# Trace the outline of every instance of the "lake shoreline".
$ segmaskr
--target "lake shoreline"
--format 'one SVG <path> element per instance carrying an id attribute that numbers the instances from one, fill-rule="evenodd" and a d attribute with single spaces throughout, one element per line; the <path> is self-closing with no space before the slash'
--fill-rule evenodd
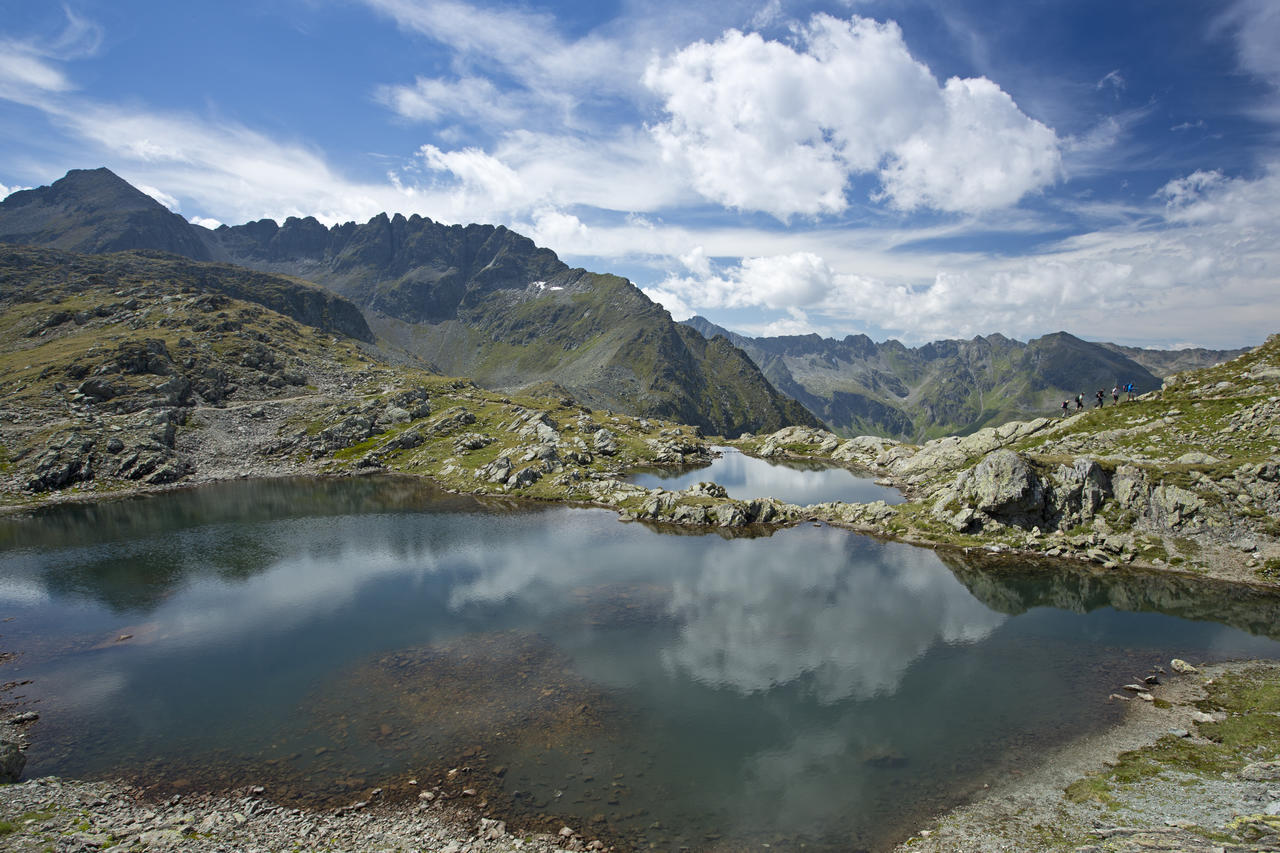
<path id="1" fill-rule="evenodd" d="M 1189 744 L 1213 745 L 1197 727 L 1208 720 L 1233 716 L 1233 710 L 1204 714 L 1206 691 L 1230 678 L 1252 677 L 1273 689 L 1280 687 L 1280 662 L 1241 661 L 1200 667 L 1195 673 L 1162 675 L 1163 684 L 1150 688 L 1151 702 L 1127 695 L 1124 721 L 1068 743 L 967 803 L 946 811 L 893 848 L 900 853 L 1016 849 L 1028 851 L 1085 850 L 1206 850 L 1268 851 L 1274 837 L 1264 834 L 1280 826 L 1268 813 L 1280 811 L 1280 767 L 1274 762 L 1246 762 L 1241 770 L 1203 781 L 1211 791 L 1186 785 L 1176 771 L 1161 787 L 1159 776 L 1137 782 L 1116 802 L 1073 797 L 1078 789 L 1132 757 L 1153 750 L 1173 733 Z M 124 781 L 89 781 L 46 777 L 0 786 L 0 827 L 7 849 L 32 852 L 53 844 L 83 850 L 133 843 L 132 849 L 173 850 L 279 850 L 328 845 L 354 851 L 430 849 L 490 853 L 626 850 L 593 837 L 586 827 L 565 826 L 558 834 L 523 832 L 458 799 L 449 800 L 425 792 L 416 803 L 382 803 L 377 796 L 336 809 L 297 808 L 272 802 L 270 791 L 250 784 L 232 793 L 161 796 Z M 0 738 L 27 741 L 39 721 L 13 715 L 12 705 L 0 727 Z M 1233 838 L 1235 846 L 1222 847 L 1223 838 Z"/>

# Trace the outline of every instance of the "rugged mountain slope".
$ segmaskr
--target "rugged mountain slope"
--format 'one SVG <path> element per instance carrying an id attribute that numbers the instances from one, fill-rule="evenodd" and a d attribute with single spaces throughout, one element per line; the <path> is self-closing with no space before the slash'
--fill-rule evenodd
<path id="1" fill-rule="evenodd" d="M 310 284 L 229 266 L 141 252 L 88 256 L 31 247 L 0 246 L 0 505 L 42 501 L 59 494 L 90 495 L 231 477 L 329 473 L 381 468 L 432 475 L 457 490 L 563 496 L 565 490 L 638 464 L 685 463 L 706 458 L 707 447 L 689 427 L 586 410 L 571 401 L 483 392 L 472 384 L 382 359 L 359 312 L 343 298 Z"/>
<path id="2" fill-rule="evenodd" d="M 679 326 L 626 279 L 569 268 L 550 251 L 499 225 L 446 226 L 424 218 L 381 215 L 363 224 L 349 223 L 328 228 L 311 218 L 289 218 L 283 225 L 267 220 L 212 231 L 190 225 L 107 170 L 75 171 L 51 186 L 16 194 L 0 206 L 0 241 L 67 246 L 93 252 L 125 247 L 149 248 L 307 279 L 348 297 L 361 308 L 377 336 L 427 360 L 443 373 L 469 376 L 490 387 L 513 390 L 532 383 L 555 382 L 584 403 L 642 415 L 675 418 L 721 435 L 775 429 L 788 424 L 817 424 L 810 412 L 773 389 L 751 360 L 731 346 L 709 343 Z"/>
<path id="3" fill-rule="evenodd" d="M 1062 331 L 1023 343 L 996 334 L 967 341 L 945 340 L 911 349 L 894 340 L 878 344 L 862 334 L 835 341 L 814 335 L 747 339 L 696 316 L 686 323 L 708 337 L 723 335 L 748 354 L 779 389 L 797 399 L 842 435 L 872 434 L 914 440 L 947 434 L 965 434 L 979 428 L 1016 418 L 1056 412 L 1062 401 L 1082 393 L 1090 406 L 1095 391 L 1133 382 L 1140 394 L 1159 387 L 1160 379 L 1144 365 L 1171 367 L 1185 363 L 1216 363 L 1240 353 L 1204 351 L 1178 359 L 1150 351 L 1086 342 Z"/>

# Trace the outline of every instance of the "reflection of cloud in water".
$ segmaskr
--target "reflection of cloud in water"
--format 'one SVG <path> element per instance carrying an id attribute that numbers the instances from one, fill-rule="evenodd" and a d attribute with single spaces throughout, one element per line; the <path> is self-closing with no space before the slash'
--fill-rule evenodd
<path id="1" fill-rule="evenodd" d="M 29 577 L 0 577 L 0 603 L 29 606 L 49 601 L 51 597 L 45 587 L 39 580 Z"/>
<path id="2" fill-rule="evenodd" d="M 853 727 L 834 727 L 825 730 L 798 735 L 784 747 L 761 751 L 744 762 L 743 773 L 751 781 L 751 789 L 757 802 L 767 802 L 773 814 L 785 814 L 803 825 L 814 825 L 830 819 L 829 789 L 834 779 L 839 779 L 843 794 L 853 802 L 860 803 L 864 798 L 856 794 L 871 781 L 861 774 L 849 772 L 851 761 L 856 765 L 862 761 L 861 756 L 849 754 L 860 749 L 849 741 L 856 738 Z"/>
<path id="3" fill-rule="evenodd" d="M 929 551 L 902 546 L 882 546 L 830 528 L 819 535 L 779 539 L 766 560 L 741 561 L 740 554 L 718 549 L 707 552 L 701 572 L 692 580 L 676 582 L 671 611 L 682 624 L 679 641 L 664 652 L 666 664 L 702 682 L 751 694 L 811 676 L 816 698 L 829 704 L 851 696 L 861 698 L 895 690 L 907 665 L 936 643 L 973 642 L 986 636 L 1006 618 L 978 602 Z"/>
<path id="4" fill-rule="evenodd" d="M 701 481 L 713 481 L 725 487 L 732 498 L 744 499 L 773 497 L 792 503 L 806 505 L 835 500 L 862 502 L 881 500 L 891 503 L 901 502 L 902 496 L 894 489 L 878 485 L 843 468 L 817 466 L 797 467 L 747 456 L 733 447 L 721 447 L 722 455 L 709 466 L 672 476 L 649 474 L 633 477 L 633 482 L 649 487 L 677 490 Z"/>

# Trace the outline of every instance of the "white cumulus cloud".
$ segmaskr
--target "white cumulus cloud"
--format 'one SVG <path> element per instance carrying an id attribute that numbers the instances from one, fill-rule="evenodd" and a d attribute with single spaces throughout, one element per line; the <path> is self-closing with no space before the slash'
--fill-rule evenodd
<path id="1" fill-rule="evenodd" d="M 1061 173 L 1061 145 L 1054 131 L 1022 113 L 1009 95 L 985 78 L 950 80 L 940 87 L 929 68 L 912 56 L 896 23 L 854 17 L 846 22 L 820 13 L 797 33 L 797 47 L 731 29 L 714 42 L 699 41 L 648 65 L 645 83 L 662 98 L 667 119 L 650 127 L 668 161 L 685 165 L 695 188 L 706 198 L 731 207 L 763 211 L 780 218 L 835 213 L 847 208 L 846 187 L 851 177 L 868 173 L 881 179 L 882 198 L 900 209 L 927 207 L 945 211 L 983 211 L 1011 205 L 1026 194 L 1052 184 Z"/>
<path id="2" fill-rule="evenodd" d="M 784 309 L 785 316 L 742 330 L 760 334 L 791 333 L 829 328 L 845 333 L 877 328 L 912 342 L 999 332 L 1027 338 L 1062 328 L 1093 339 L 1128 340 L 1158 344 L 1189 340 L 1203 346 L 1233 346 L 1260 341 L 1280 327 L 1280 308 L 1273 296 L 1280 269 L 1280 229 L 1273 212 L 1280 208 L 1280 167 L 1277 163 L 1256 179 L 1228 178 L 1217 172 L 1198 171 L 1168 182 L 1138 218 L 1139 224 L 1082 234 L 1021 258 L 945 256 L 918 261 L 915 273 L 863 275 L 839 269 L 822 256 L 805 252 L 746 258 L 703 275 L 674 272 L 647 293 L 667 306 L 666 297 L 691 314 L 714 309 Z"/>

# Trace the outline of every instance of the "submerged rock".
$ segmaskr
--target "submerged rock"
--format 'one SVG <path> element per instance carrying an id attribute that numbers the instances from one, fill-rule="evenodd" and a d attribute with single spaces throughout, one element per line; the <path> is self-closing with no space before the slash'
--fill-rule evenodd
<path id="1" fill-rule="evenodd" d="M 0 740 L 0 783 L 13 783 L 18 781 L 25 766 L 26 757 L 17 743 L 6 740 Z"/>

